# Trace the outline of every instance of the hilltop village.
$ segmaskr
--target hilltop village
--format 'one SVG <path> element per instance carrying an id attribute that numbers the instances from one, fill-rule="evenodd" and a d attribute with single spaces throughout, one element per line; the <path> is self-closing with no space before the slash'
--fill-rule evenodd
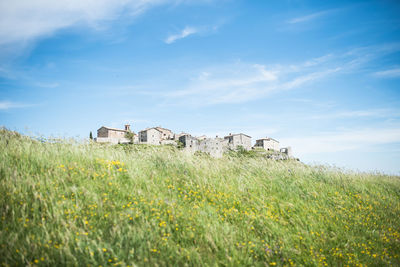
<path id="1" fill-rule="evenodd" d="M 200 136 L 196 137 L 184 132 L 177 134 L 168 129 L 160 127 L 154 127 L 145 129 L 140 131 L 136 134 L 130 130 L 130 125 L 126 124 L 124 129 L 120 129 L 103 126 L 97 130 L 97 136 L 94 140 L 99 143 L 105 143 L 120 144 L 129 143 L 155 145 L 180 145 L 186 151 L 192 153 L 198 152 L 203 152 L 217 158 L 222 157 L 223 153 L 229 150 L 234 150 L 243 149 L 248 151 L 254 149 L 263 149 L 266 151 L 277 152 L 286 155 L 287 158 L 292 158 L 292 152 L 290 147 L 280 148 L 279 141 L 269 137 L 258 139 L 253 147 L 252 144 L 251 136 L 241 133 L 233 134 L 232 133 L 222 138 L 217 136 L 214 138 L 210 138 L 206 136 Z"/>

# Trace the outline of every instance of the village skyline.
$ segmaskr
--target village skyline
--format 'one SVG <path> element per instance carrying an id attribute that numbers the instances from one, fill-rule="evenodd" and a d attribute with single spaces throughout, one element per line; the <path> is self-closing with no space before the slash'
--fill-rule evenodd
<path id="1" fill-rule="evenodd" d="M 185 132 L 176 133 L 169 129 L 161 127 L 152 127 L 141 130 L 136 133 L 131 130 L 130 124 L 125 124 L 123 129 L 102 126 L 97 131 L 97 136 L 93 140 L 92 131 L 89 138 L 98 143 L 121 144 L 169 145 L 180 147 L 185 151 L 193 154 L 197 152 L 201 152 L 206 153 L 215 158 L 221 158 L 225 152 L 232 151 L 239 151 L 243 150 L 248 151 L 256 149 L 261 149 L 261 151 L 282 154 L 286 155 L 285 159 L 289 159 L 293 158 L 292 147 L 280 147 L 279 141 L 269 137 L 264 137 L 256 140 L 253 147 L 252 141 L 252 137 L 243 133 L 230 133 L 224 136 L 218 136 L 212 137 L 204 135 L 200 136 L 195 136 L 189 133 Z"/>

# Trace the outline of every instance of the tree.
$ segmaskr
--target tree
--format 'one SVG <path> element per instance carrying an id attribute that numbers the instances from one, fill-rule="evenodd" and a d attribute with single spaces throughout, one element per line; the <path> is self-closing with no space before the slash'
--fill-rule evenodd
<path id="1" fill-rule="evenodd" d="M 89 137 L 92 141 L 93 140 L 93 136 L 91 130 L 90 132 Z"/>
<path id="2" fill-rule="evenodd" d="M 130 140 L 131 143 L 135 143 L 134 142 L 135 133 L 130 131 L 128 131 L 125 133 L 125 137 Z"/>

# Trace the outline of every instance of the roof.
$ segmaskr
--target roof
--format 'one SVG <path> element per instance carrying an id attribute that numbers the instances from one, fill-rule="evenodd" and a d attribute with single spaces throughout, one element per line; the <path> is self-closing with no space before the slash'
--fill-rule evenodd
<path id="1" fill-rule="evenodd" d="M 105 128 L 109 130 L 117 131 L 128 132 L 126 130 L 122 129 L 113 128 L 105 126 L 103 126 L 98 129 L 99 131 L 101 128 Z"/>
<path id="2" fill-rule="evenodd" d="M 256 140 L 256 141 L 263 140 L 268 140 L 268 141 L 272 140 L 279 143 L 280 142 L 275 139 L 268 137 L 265 138 L 261 138 Z"/>
<path id="3" fill-rule="evenodd" d="M 191 134 L 184 132 L 180 132 L 182 133 L 177 133 L 174 135 L 178 136 L 189 135 Z"/>
<path id="4" fill-rule="evenodd" d="M 190 134 L 183 134 L 185 135 L 180 135 L 179 139 L 181 137 L 186 137 L 191 139 L 195 139 L 198 140 L 198 138 L 194 136 L 193 136 Z"/>
<path id="5" fill-rule="evenodd" d="M 158 130 L 163 129 L 161 130 L 166 130 L 172 132 L 171 130 L 165 128 L 159 127 L 152 127 Z"/>
<path id="6" fill-rule="evenodd" d="M 227 136 L 224 137 L 224 138 L 232 136 L 243 135 L 248 137 L 251 138 L 251 136 L 241 133 L 237 133 L 239 134 L 231 134 Z"/>
<path id="7" fill-rule="evenodd" d="M 157 129 L 160 127 L 154 127 L 150 128 L 147 128 L 143 130 L 142 130 L 138 132 L 143 132 L 153 129 L 158 131 L 161 132 L 161 130 Z"/>

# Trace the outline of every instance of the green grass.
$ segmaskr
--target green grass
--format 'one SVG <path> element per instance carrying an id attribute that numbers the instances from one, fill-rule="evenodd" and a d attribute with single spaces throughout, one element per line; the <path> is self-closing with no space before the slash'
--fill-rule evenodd
<path id="1" fill-rule="evenodd" d="M 371 266 L 400 265 L 400 177 L 343 171 L 326 167 L 311 167 L 296 161 L 272 161 L 261 157 L 230 154 L 216 160 L 205 155 L 188 155 L 172 147 L 83 145 L 64 142 L 39 142 L 5 130 L 0 130 L 0 266 L 32 265 L 53 266 L 61 265 L 180 266 L 266 266 L 313 265 L 345 266 L 366 265 Z"/>

